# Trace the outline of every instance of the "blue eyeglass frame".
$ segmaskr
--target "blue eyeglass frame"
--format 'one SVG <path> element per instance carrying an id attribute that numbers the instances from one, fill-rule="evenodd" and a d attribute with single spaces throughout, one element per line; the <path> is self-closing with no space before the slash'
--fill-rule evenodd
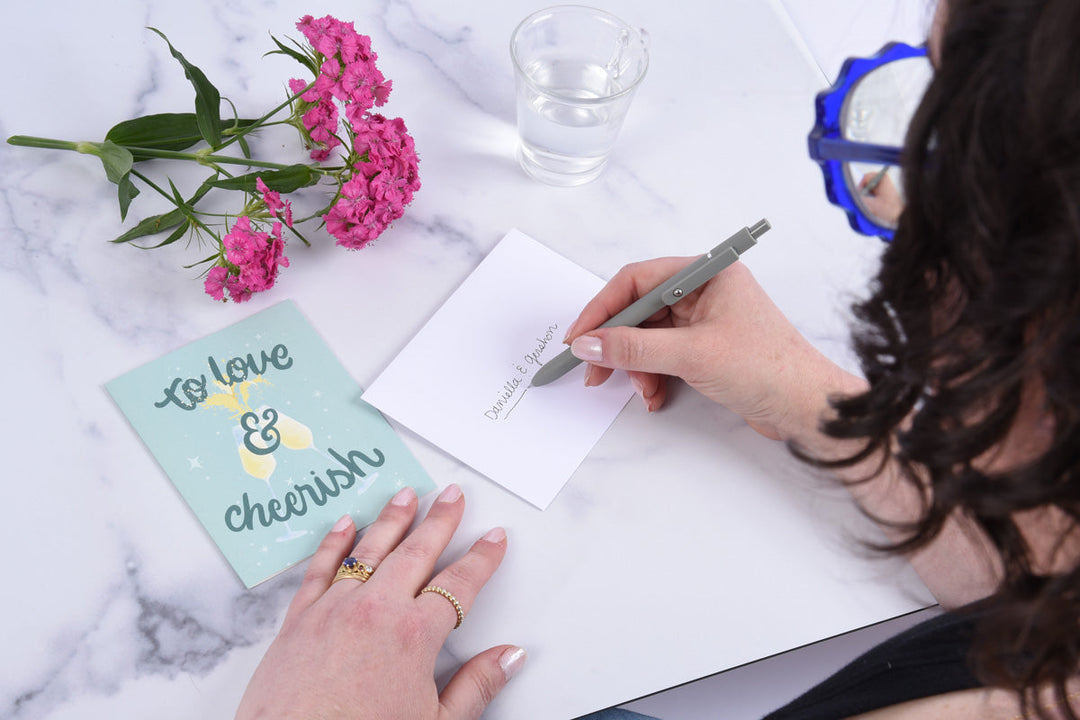
<path id="1" fill-rule="evenodd" d="M 871 58 L 849 58 L 843 63 L 836 83 L 815 96 L 816 121 L 808 137 L 809 156 L 818 163 L 823 173 L 826 193 L 830 202 L 844 210 L 853 229 L 861 234 L 878 237 L 886 241 L 892 241 L 894 230 L 879 224 L 864 212 L 852 194 L 845 177 L 844 162 L 863 162 L 887 165 L 900 165 L 901 148 L 853 141 L 844 139 L 840 125 L 843 108 L 848 95 L 862 78 L 883 65 L 903 59 L 927 56 L 926 45 L 917 47 L 897 42 L 887 44 Z"/>

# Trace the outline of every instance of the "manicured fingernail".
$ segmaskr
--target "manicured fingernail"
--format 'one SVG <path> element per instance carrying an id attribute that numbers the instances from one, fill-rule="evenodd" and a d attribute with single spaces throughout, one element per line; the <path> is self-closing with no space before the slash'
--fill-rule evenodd
<path id="1" fill-rule="evenodd" d="M 453 503 L 457 501 L 462 495 L 460 488 L 457 484 L 450 484 L 441 492 L 437 499 L 437 502 Z"/>
<path id="2" fill-rule="evenodd" d="M 506 534 L 504 529 L 500 527 L 496 527 L 486 533 L 482 538 L 482 540 L 495 544 L 502 543 L 506 538 Z"/>
<path id="3" fill-rule="evenodd" d="M 562 341 L 564 345 L 565 344 L 569 343 L 569 339 L 572 335 L 576 324 L 576 320 L 570 324 L 570 325 L 567 329 Z"/>
<path id="4" fill-rule="evenodd" d="M 342 532 L 353 527 L 353 522 L 350 515 L 346 514 L 337 521 L 333 527 L 331 532 Z"/>
<path id="5" fill-rule="evenodd" d="M 652 411 L 652 399 L 645 397 L 643 384 L 639 378 L 631 376 L 631 383 L 635 391 L 639 396 L 648 412 Z"/>
<path id="6" fill-rule="evenodd" d="M 601 362 L 603 359 L 601 339 L 594 336 L 585 335 L 575 339 L 570 346 L 572 354 L 579 359 L 588 362 Z"/>
<path id="7" fill-rule="evenodd" d="M 408 506 L 415 497 L 415 491 L 410 487 L 406 487 L 402 489 L 390 500 L 390 504 L 397 506 Z"/>
<path id="8" fill-rule="evenodd" d="M 519 647 L 511 647 L 504 651 L 500 656 L 498 662 L 504 673 L 504 677 L 508 681 L 517 674 L 524 664 L 527 656 L 525 650 Z"/>
<path id="9" fill-rule="evenodd" d="M 596 384 L 594 378 L 596 368 L 597 367 L 591 364 L 587 364 L 584 376 L 584 383 L 585 387 L 591 387 Z"/>

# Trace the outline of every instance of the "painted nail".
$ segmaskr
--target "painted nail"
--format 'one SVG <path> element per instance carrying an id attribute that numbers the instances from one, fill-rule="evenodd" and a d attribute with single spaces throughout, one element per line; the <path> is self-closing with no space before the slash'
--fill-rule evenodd
<path id="1" fill-rule="evenodd" d="M 391 504 L 397 506 L 408 506 L 415 497 L 415 491 L 410 487 L 406 487 L 397 492 L 390 501 Z"/>
<path id="2" fill-rule="evenodd" d="M 450 484 L 441 492 L 437 499 L 437 502 L 454 503 L 461 497 L 462 493 L 459 486 L 456 484 Z"/>
<path id="3" fill-rule="evenodd" d="M 486 533 L 481 539 L 485 541 L 496 544 L 503 542 L 506 538 L 506 534 L 504 529 L 500 527 L 496 527 Z"/>
<path id="4" fill-rule="evenodd" d="M 639 378 L 631 376 L 631 383 L 635 391 L 641 399 L 647 412 L 652 412 L 652 402 L 651 398 L 646 398 L 644 394 L 644 387 Z"/>
<path id="5" fill-rule="evenodd" d="M 504 673 L 504 677 L 508 681 L 517 674 L 525 662 L 527 655 L 524 649 L 517 647 L 511 647 L 504 651 L 500 656 L 498 662 Z"/>
<path id="6" fill-rule="evenodd" d="M 350 515 L 346 514 L 335 523 L 331 532 L 342 532 L 353 527 L 353 522 Z"/>
<path id="7" fill-rule="evenodd" d="M 572 335 L 576 324 L 576 320 L 570 324 L 570 325 L 567 329 L 562 341 L 564 345 L 565 344 L 569 343 L 569 339 Z"/>
<path id="8" fill-rule="evenodd" d="M 600 338 L 593 336 L 585 335 L 575 339 L 570 346 L 572 354 L 579 359 L 589 362 L 600 362 L 603 360 L 602 345 Z"/>

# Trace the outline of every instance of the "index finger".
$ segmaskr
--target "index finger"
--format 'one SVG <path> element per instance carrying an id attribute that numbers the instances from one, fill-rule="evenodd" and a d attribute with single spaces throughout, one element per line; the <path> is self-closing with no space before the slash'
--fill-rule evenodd
<path id="1" fill-rule="evenodd" d="M 583 309 L 576 320 L 572 323 L 565 339 L 567 343 L 579 336 L 598 327 L 692 262 L 696 257 L 667 257 L 626 265 L 613 277 Z M 668 312 L 665 307 L 649 320 L 656 320 Z"/>

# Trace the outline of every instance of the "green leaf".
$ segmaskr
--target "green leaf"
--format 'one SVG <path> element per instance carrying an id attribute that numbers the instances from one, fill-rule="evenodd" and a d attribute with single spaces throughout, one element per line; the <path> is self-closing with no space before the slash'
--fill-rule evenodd
<path id="1" fill-rule="evenodd" d="M 185 207 L 185 202 L 179 190 L 171 178 L 167 178 L 171 189 L 173 194 L 173 202 L 179 207 Z"/>
<path id="2" fill-rule="evenodd" d="M 238 140 L 238 144 L 240 145 L 242 152 L 245 158 L 250 159 L 252 158 L 250 147 L 245 137 L 241 136 Z"/>
<path id="3" fill-rule="evenodd" d="M 117 183 L 118 187 L 118 199 L 120 208 L 121 220 L 125 220 L 131 202 L 140 192 L 131 179 L 130 172 L 123 176 L 121 180 Z"/>
<path id="4" fill-rule="evenodd" d="M 288 47 L 271 34 L 271 38 L 278 48 L 276 51 L 271 51 L 265 54 L 282 54 L 292 58 L 312 71 L 314 75 L 318 76 L 320 70 L 315 64 L 314 60 L 309 56 L 303 53 Z"/>
<path id="5" fill-rule="evenodd" d="M 186 206 L 190 209 L 204 196 L 213 188 L 212 182 L 217 177 L 217 173 L 215 175 L 203 182 L 196 192 L 188 202 Z"/>
<path id="6" fill-rule="evenodd" d="M 146 218 L 129 230 L 111 241 L 113 243 L 125 243 L 138 238 L 156 234 L 175 227 L 184 223 L 186 229 L 185 215 L 179 208 L 166 213 Z"/>
<path id="7" fill-rule="evenodd" d="M 130 176 L 133 164 L 133 154 L 125 148 L 108 141 L 100 143 L 88 142 L 79 142 L 75 144 L 75 148 L 79 153 L 95 155 L 100 158 L 104 167 L 107 178 L 118 186 L 118 199 L 122 221 L 125 217 L 131 202 L 139 193 Z"/>
<path id="8" fill-rule="evenodd" d="M 192 113 L 162 113 L 144 116 L 120 122 L 107 132 L 105 139 L 119 145 L 181 152 L 203 140 L 196 115 Z M 254 119 L 239 119 L 231 122 L 231 126 L 237 128 L 247 127 L 255 123 Z M 136 151 L 133 155 L 136 162 L 151 158 Z M 220 125 L 224 126 L 226 121 L 220 121 Z"/>
<path id="9" fill-rule="evenodd" d="M 197 267 L 199 265 L 218 260 L 219 255 L 216 253 L 209 256 L 190 265 L 185 265 L 183 269 L 189 269 Z"/>
<path id="10" fill-rule="evenodd" d="M 142 249 L 154 249 L 166 246 L 175 242 L 184 236 L 187 232 L 190 226 L 190 222 L 185 222 L 172 233 L 162 242 L 156 245 L 148 246 L 136 246 Z"/>
<path id="11" fill-rule="evenodd" d="M 280 170 L 263 170 L 227 179 L 208 181 L 212 187 L 230 190 L 241 190 L 253 194 L 256 190 L 256 178 L 261 177 L 269 189 L 284 193 L 289 193 L 303 187 L 314 185 L 319 179 L 318 175 L 311 170 L 310 166 L 302 164 L 296 164 Z"/>
<path id="12" fill-rule="evenodd" d="M 171 237 L 161 244 L 168 244 L 183 236 L 192 224 L 187 215 L 194 212 L 193 206 L 212 189 L 211 181 L 216 175 L 202 183 L 191 199 L 185 202 L 180 198 L 180 206 L 169 212 L 147 218 L 141 221 L 133 228 L 110 242 L 117 243 L 124 243 L 171 229 L 181 225 L 174 234 L 175 238 Z M 170 178 L 170 184 L 176 196 L 180 197 Z"/>
<path id="13" fill-rule="evenodd" d="M 198 127 L 201 135 L 211 147 L 216 148 L 221 144 L 220 93 L 199 68 L 191 64 L 180 52 L 176 50 L 166 36 L 156 28 L 150 27 L 149 29 L 159 35 L 167 44 L 173 57 L 178 60 L 184 69 L 186 76 L 192 84 L 196 93 L 195 104 L 195 111 Z"/>
<path id="14" fill-rule="evenodd" d="M 75 148 L 79 153 L 95 155 L 101 159 L 108 179 L 112 182 L 119 184 L 127 174 L 131 171 L 133 163 L 133 157 L 130 151 L 111 142 L 107 141 L 101 143 L 91 142 L 77 142 Z"/>

